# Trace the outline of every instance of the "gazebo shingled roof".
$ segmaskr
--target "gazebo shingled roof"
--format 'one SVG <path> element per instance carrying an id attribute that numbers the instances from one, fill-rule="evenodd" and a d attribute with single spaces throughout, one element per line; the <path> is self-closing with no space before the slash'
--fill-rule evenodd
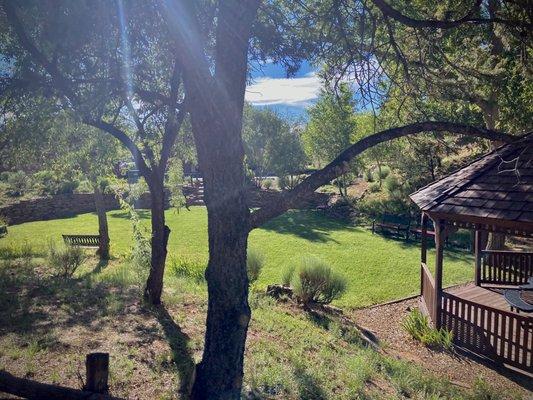
<path id="1" fill-rule="evenodd" d="M 456 225 L 473 228 L 500 231 L 523 236 L 533 236 L 533 134 L 530 134 L 512 143 L 504 145 L 449 175 L 409 195 L 420 209 L 432 217 L 454 222 Z"/>

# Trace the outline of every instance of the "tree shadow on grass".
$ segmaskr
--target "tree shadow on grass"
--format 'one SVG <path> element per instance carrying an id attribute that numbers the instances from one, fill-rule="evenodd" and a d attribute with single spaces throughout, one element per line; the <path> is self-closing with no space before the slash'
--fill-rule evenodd
<path id="1" fill-rule="evenodd" d="M 154 315 L 162 327 L 166 339 L 170 345 L 173 357 L 173 360 L 180 376 L 180 392 L 183 394 L 188 395 L 192 386 L 193 374 L 195 368 L 195 364 L 190 351 L 187 345 L 190 339 L 188 335 L 184 333 L 163 305 L 160 305 L 153 308 Z"/>
<path id="2" fill-rule="evenodd" d="M 299 395 L 300 400 L 324 400 L 328 398 L 324 390 L 319 384 L 316 379 L 303 368 L 299 366 L 294 369 L 294 377 L 298 387 Z"/>
<path id="3" fill-rule="evenodd" d="M 102 282 L 95 282 L 87 276 L 76 278 L 60 278 L 44 274 L 31 267 L 26 268 L 18 263 L 12 263 L 10 267 L 3 267 L 0 274 L 1 283 L 0 288 L 0 334 L 10 333 L 39 335 L 48 334 L 56 328 L 60 330 L 78 325 L 83 326 L 92 331 L 98 331 L 103 328 L 101 324 L 93 324 L 94 321 L 106 316 L 119 314 L 123 312 L 125 304 L 133 303 L 138 296 L 138 292 L 132 288 L 117 288 Z"/>
<path id="4" fill-rule="evenodd" d="M 394 235 L 376 233 L 375 235 L 384 239 L 391 242 L 396 243 L 403 249 L 421 249 L 421 242 L 418 240 L 413 240 L 411 237 L 409 240 L 405 240 L 405 238 Z M 445 244 L 444 249 L 444 254 L 445 258 L 452 260 L 459 261 L 457 260 L 466 261 L 473 256 L 471 254 L 467 249 L 454 246 L 449 244 Z M 428 238 L 427 243 L 428 250 L 435 248 L 435 244 L 432 238 Z"/>
<path id="5" fill-rule="evenodd" d="M 332 319 L 324 313 L 323 312 L 319 312 L 310 308 L 306 308 L 305 310 L 307 319 L 312 322 L 312 323 L 318 327 L 323 329 L 328 330 L 330 325 L 332 321 Z"/>
<path id="6" fill-rule="evenodd" d="M 340 243 L 330 237 L 331 232 L 340 231 L 354 231 L 356 228 L 346 223 L 321 215 L 317 212 L 309 210 L 290 210 L 281 216 L 265 224 L 260 228 L 269 231 L 273 231 L 280 234 L 292 235 L 314 242 L 329 242 Z"/>

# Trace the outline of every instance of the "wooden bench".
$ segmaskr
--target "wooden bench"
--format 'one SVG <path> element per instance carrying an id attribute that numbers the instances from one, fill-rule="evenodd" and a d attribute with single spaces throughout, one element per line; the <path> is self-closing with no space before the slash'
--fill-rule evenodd
<path id="1" fill-rule="evenodd" d="M 62 235 L 65 244 L 72 246 L 85 247 L 99 247 L 100 243 L 100 235 Z"/>
<path id="2" fill-rule="evenodd" d="M 434 225 L 432 220 L 428 218 L 427 228 L 426 235 L 428 237 L 434 238 L 435 236 L 435 232 Z M 414 236 L 417 241 L 422 235 L 422 228 L 418 223 L 417 225 L 411 228 L 410 231 Z"/>
<path id="3" fill-rule="evenodd" d="M 385 233 L 393 234 L 398 236 L 403 237 L 407 240 L 409 236 L 410 226 L 410 220 L 408 217 L 389 214 L 384 214 L 379 221 L 374 220 L 372 224 L 372 232 L 373 234 L 379 230 L 380 232 Z"/>

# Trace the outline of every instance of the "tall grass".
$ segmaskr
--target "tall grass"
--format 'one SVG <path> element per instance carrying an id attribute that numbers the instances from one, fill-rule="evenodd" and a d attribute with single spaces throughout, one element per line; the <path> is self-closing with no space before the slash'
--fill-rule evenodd
<path id="1" fill-rule="evenodd" d="M 183 278 L 191 279 L 197 283 L 201 283 L 205 282 L 205 270 L 206 266 L 205 263 L 199 260 L 185 257 L 174 257 L 170 260 L 169 273 L 173 276 Z"/>
<path id="2" fill-rule="evenodd" d="M 249 248 L 247 255 L 247 268 L 248 278 L 250 283 L 254 283 L 258 279 L 265 261 L 265 257 L 263 253 L 253 248 Z"/>
<path id="3" fill-rule="evenodd" d="M 40 253 L 35 251 L 29 241 L 25 240 L 17 243 L 10 243 L 0 246 L 0 259 L 6 260 L 10 260 L 19 258 L 28 259 L 32 258 L 32 257 L 41 255 Z"/>
<path id="4" fill-rule="evenodd" d="M 442 328 L 438 330 L 431 327 L 428 318 L 417 309 L 413 309 L 403 322 L 402 327 L 416 340 L 429 347 L 443 349 L 449 351 L 453 348 L 453 333 Z"/>

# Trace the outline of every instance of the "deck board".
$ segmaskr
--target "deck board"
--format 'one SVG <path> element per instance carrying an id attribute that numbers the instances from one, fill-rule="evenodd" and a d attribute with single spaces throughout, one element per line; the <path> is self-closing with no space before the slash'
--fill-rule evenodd
<path id="1" fill-rule="evenodd" d="M 479 287 L 472 283 L 454 287 L 444 290 L 447 292 L 461 298 L 505 311 L 511 312 L 509 305 L 503 296 L 503 289 L 499 288 Z M 522 315 L 526 315 L 528 314 L 512 312 L 515 314 Z"/>

